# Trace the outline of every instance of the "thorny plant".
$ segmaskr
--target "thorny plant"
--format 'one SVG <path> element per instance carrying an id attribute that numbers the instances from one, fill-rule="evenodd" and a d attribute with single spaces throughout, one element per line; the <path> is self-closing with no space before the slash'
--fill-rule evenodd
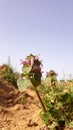
<path id="1" fill-rule="evenodd" d="M 41 80 L 42 76 L 41 65 L 42 67 L 41 61 L 40 61 L 38 56 L 35 56 L 31 54 L 28 56 L 27 56 L 25 60 L 21 60 L 22 65 L 22 73 L 19 78 L 17 82 L 18 87 L 20 91 L 23 91 L 32 84 L 36 93 L 41 104 L 43 109 L 40 114 L 41 117 L 44 122 L 50 129 L 50 130 L 54 130 L 54 129 L 58 130 L 62 130 L 66 127 L 64 126 L 73 127 L 73 86 L 69 87 L 62 84 L 58 85 L 56 84 L 57 82 L 57 74 L 52 70 L 48 73 L 44 81 L 42 83 Z M 49 84 L 49 80 L 51 84 L 50 86 Z M 41 89 L 36 89 L 39 87 Z"/>

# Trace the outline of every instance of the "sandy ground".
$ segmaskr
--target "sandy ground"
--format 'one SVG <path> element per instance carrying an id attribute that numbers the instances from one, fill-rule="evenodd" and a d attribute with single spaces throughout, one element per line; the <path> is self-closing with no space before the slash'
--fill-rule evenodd
<path id="1" fill-rule="evenodd" d="M 44 126 L 41 119 L 39 115 L 41 110 L 41 107 L 36 95 L 34 91 L 29 89 L 27 89 L 22 93 L 21 93 L 16 89 L 11 84 L 6 82 L 1 82 L 0 80 L 0 130 L 47 130 L 46 126 L 45 128 Z M 68 130 L 70 129 L 65 129 Z"/>
<path id="2" fill-rule="evenodd" d="M 31 130 L 29 129 L 34 130 L 39 130 L 42 124 L 42 122 L 39 115 L 41 109 L 36 95 L 34 91 L 28 90 L 30 89 L 25 90 L 25 92 L 21 93 L 19 93 L 17 89 L 14 88 L 11 84 L 4 82 L 0 82 L 0 130 Z"/>

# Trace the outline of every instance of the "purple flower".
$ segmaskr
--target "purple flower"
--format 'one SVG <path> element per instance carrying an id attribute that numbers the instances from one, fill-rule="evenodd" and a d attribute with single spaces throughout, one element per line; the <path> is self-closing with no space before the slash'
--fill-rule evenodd
<path id="1" fill-rule="evenodd" d="M 35 57 L 34 59 L 36 60 L 39 60 L 39 56 L 40 54 L 36 56 Z"/>
<path id="2" fill-rule="evenodd" d="M 33 66 L 34 62 L 35 61 L 31 60 L 31 66 Z"/>
<path id="3" fill-rule="evenodd" d="M 21 64 L 25 65 L 26 64 L 27 64 L 31 66 L 33 66 L 34 62 L 33 60 L 26 59 L 25 61 L 21 59 L 20 58 Z"/>
<path id="4" fill-rule="evenodd" d="M 26 64 L 26 61 L 25 61 L 21 59 L 20 58 L 21 64 L 25 65 L 23 64 Z"/>
<path id="5" fill-rule="evenodd" d="M 26 57 L 25 61 L 21 59 L 20 58 L 21 64 L 26 65 L 30 65 L 31 67 L 36 66 L 40 66 L 41 65 L 42 67 L 42 63 L 39 59 L 39 54 L 38 56 L 34 55 L 36 56 L 31 55 L 27 57 Z"/>

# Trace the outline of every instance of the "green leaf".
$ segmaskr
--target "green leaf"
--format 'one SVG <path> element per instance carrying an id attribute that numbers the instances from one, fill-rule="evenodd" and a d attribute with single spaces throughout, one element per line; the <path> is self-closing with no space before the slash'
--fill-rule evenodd
<path id="1" fill-rule="evenodd" d="M 73 122 L 72 120 L 69 124 L 69 128 L 73 128 Z"/>
<path id="2" fill-rule="evenodd" d="M 47 77 L 44 81 L 44 84 L 50 83 L 51 81 L 51 77 Z"/>
<path id="3" fill-rule="evenodd" d="M 19 77 L 17 81 L 18 88 L 20 92 L 24 91 L 25 89 L 31 85 L 31 83 L 29 79 L 24 79 L 21 77 Z"/>
<path id="4" fill-rule="evenodd" d="M 33 79 L 32 77 L 31 81 L 34 87 L 36 87 L 40 85 L 41 83 L 41 77 L 39 77 L 36 73 L 33 75 Z"/>
<path id="5" fill-rule="evenodd" d="M 23 64 L 22 70 L 24 74 L 27 74 L 31 71 L 32 67 L 30 65 L 26 64 L 24 66 Z"/>
<path id="6" fill-rule="evenodd" d="M 70 94 L 72 99 L 73 99 L 73 85 L 70 90 Z"/>
<path id="7" fill-rule="evenodd" d="M 54 130 L 57 125 L 57 122 L 53 122 L 51 126 L 50 124 L 50 130 Z"/>
<path id="8" fill-rule="evenodd" d="M 50 102 L 47 100 L 45 100 L 44 103 L 46 107 L 52 110 L 53 108 L 54 110 L 54 105 L 55 107 L 54 103 Z"/>
<path id="9" fill-rule="evenodd" d="M 47 112 L 42 114 L 41 112 L 40 116 L 46 125 L 48 122 L 48 121 L 52 119 L 51 113 L 49 111 Z"/>
<path id="10" fill-rule="evenodd" d="M 57 105 L 58 109 L 63 107 L 63 106 L 62 102 L 57 102 Z"/>
<path id="11" fill-rule="evenodd" d="M 62 101 L 66 103 L 70 103 L 70 97 L 69 93 L 64 93 L 62 96 Z"/>

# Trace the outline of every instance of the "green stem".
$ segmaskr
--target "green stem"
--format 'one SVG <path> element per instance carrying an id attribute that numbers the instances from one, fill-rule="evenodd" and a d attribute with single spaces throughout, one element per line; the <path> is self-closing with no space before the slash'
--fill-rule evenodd
<path id="1" fill-rule="evenodd" d="M 46 109 L 42 100 L 36 87 L 34 87 L 35 91 L 37 95 L 41 105 L 44 111 L 45 113 L 46 111 Z"/>

